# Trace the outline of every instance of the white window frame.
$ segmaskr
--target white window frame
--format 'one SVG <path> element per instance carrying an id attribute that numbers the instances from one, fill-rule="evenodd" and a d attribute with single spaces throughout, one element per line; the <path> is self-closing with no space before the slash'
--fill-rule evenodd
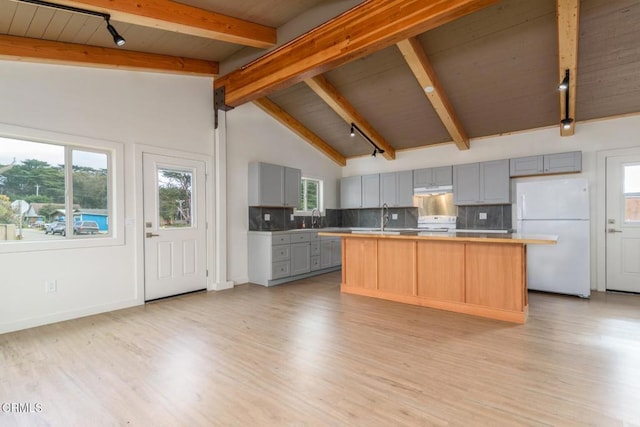
<path id="1" fill-rule="evenodd" d="M 318 182 L 319 187 L 318 190 L 318 206 L 319 204 L 318 211 L 322 214 L 324 211 L 324 204 L 323 202 L 324 198 L 323 191 L 324 183 L 322 179 L 318 178 L 311 177 L 307 177 L 303 176 L 301 179 L 301 191 L 304 191 L 305 186 L 304 183 L 305 180 Z M 301 208 L 302 209 L 296 209 L 295 213 L 303 216 L 307 215 L 311 215 L 312 210 L 305 209 Z M 306 196 L 305 199 L 306 202 Z"/>
<path id="2" fill-rule="evenodd" d="M 0 253 L 7 253 L 54 250 L 63 249 L 114 246 L 125 244 L 124 234 L 125 230 L 124 223 L 124 148 L 121 143 L 93 138 L 34 129 L 0 123 L 0 137 L 61 146 L 65 146 L 65 167 L 65 185 L 68 190 L 72 185 L 72 168 L 71 158 L 73 149 L 107 154 L 108 160 L 108 186 L 109 234 L 95 238 L 69 238 L 52 241 L 3 241 L 0 245 Z M 65 206 L 66 212 L 71 212 L 72 203 L 70 199 L 71 191 L 65 197 Z M 67 227 L 73 227 L 73 215 L 66 214 Z"/>

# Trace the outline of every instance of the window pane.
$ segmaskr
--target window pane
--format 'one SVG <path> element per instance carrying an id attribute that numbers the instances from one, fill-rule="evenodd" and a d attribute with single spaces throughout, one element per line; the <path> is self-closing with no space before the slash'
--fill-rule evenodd
<path id="1" fill-rule="evenodd" d="M 624 218 L 625 223 L 630 222 L 640 222 L 640 197 L 637 196 L 633 197 L 625 197 L 625 220 Z"/>
<path id="2" fill-rule="evenodd" d="M 310 210 L 314 209 L 318 209 L 318 181 L 308 181 L 307 186 L 307 209 Z"/>
<path id="3" fill-rule="evenodd" d="M 624 193 L 640 193 L 640 165 L 625 165 L 624 168 Z"/>
<path id="4" fill-rule="evenodd" d="M 72 151 L 73 203 L 73 235 L 86 235 L 97 236 L 108 233 L 109 229 L 108 190 L 108 158 L 106 153 L 100 153 L 77 150 Z"/>
<path id="5" fill-rule="evenodd" d="M 159 208 L 159 222 L 163 228 L 187 227 L 192 227 L 192 173 L 178 170 L 162 169 L 158 169 L 158 176 Z"/>
<path id="6" fill-rule="evenodd" d="M 65 180 L 64 175 L 64 147 L 56 145 L 4 138 L 0 138 L 0 242 L 13 241 L 19 239 L 31 241 L 62 239 L 60 229 L 54 234 L 45 231 L 45 225 L 64 215 Z"/>

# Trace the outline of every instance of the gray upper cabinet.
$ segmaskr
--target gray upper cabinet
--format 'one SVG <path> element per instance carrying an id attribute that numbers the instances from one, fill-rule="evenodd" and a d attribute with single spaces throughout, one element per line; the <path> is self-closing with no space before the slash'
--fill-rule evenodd
<path id="1" fill-rule="evenodd" d="M 563 173 L 580 172 L 582 164 L 582 154 L 579 150 L 573 152 L 569 152 L 534 156 L 530 156 L 510 159 L 510 177 Z"/>
<path id="2" fill-rule="evenodd" d="M 393 172 L 380 174 L 380 203 L 381 205 L 386 203 L 388 206 L 399 207 L 407 207 L 412 206 L 413 200 L 413 175 L 412 171 L 402 171 L 400 172 Z"/>
<path id="3" fill-rule="evenodd" d="M 413 171 L 413 184 L 414 188 L 429 187 L 452 185 L 453 181 L 453 175 L 452 166 L 444 166 L 440 167 L 417 169 Z"/>
<path id="4" fill-rule="evenodd" d="M 379 207 L 380 205 L 380 174 L 373 174 L 371 175 L 366 175 L 362 176 L 362 208 Z"/>
<path id="5" fill-rule="evenodd" d="M 342 178 L 340 182 L 340 207 L 344 209 L 355 208 L 360 208 L 362 205 L 362 176 L 352 176 L 348 177 Z"/>
<path id="6" fill-rule="evenodd" d="M 301 179 L 301 171 L 298 169 L 260 162 L 254 162 L 249 164 L 249 206 L 283 206 L 298 207 L 299 203 Z"/>
<path id="7" fill-rule="evenodd" d="M 457 205 L 502 204 L 507 204 L 511 202 L 509 170 L 509 159 L 461 165 L 457 165 L 453 167 L 453 180 L 454 202 Z"/>

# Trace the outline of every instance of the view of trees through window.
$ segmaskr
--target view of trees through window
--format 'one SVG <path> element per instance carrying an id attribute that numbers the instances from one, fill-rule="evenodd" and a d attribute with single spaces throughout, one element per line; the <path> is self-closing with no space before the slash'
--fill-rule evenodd
<path id="1" fill-rule="evenodd" d="M 321 189 L 322 185 L 320 180 L 307 178 L 302 178 L 301 182 L 300 203 L 299 211 L 310 211 L 314 209 L 321 210 Z"/>
<path id="2" fill-rule="evenodd" d="M 0 138 L 0 241 L 23 240 L 47 240 L 64 238 L 68 233 L 94 235 L 108 234 L 109 222 L 108 199 L 108 154 L 104 152 L 96 152 L 65 146 L 4 138 Z M 73 211 L 71 225 L 68 229 L 66 221 L 66 196 L 72 201 Z M 66 176 L 69 166 L 71 170 L 72 185 L 70 189 L 66 188 Z M 65 162 L 66 157 L 71 159 L 70 165 Z"/>
<path id="3" fill-rule="evenodd" d="M 190 172 L 162 169 L 158 169 L 159 211 L 160 223 L 162 227 L 187 227 L 192 225 L 192 173 Z"/>

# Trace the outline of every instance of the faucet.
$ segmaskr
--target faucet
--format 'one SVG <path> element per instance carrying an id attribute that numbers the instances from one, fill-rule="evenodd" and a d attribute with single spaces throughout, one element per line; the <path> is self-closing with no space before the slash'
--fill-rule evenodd
<path id="1" fill-rule="evenodd" d="M 389 221 L 388 204 L 384 203 L 381 209 L 381 232 L 384 232 L 384 228 L 385 226 Z"/>
<path id="2" fill-rule="evenodd" d="M 319 229 L 319 227 L 320 213 L 318 209 L 314 208 L 311 213 L 311 228 L 316 228 L 317 225 Z M 317 214 L 317 218 L 316 216 Z"/>

